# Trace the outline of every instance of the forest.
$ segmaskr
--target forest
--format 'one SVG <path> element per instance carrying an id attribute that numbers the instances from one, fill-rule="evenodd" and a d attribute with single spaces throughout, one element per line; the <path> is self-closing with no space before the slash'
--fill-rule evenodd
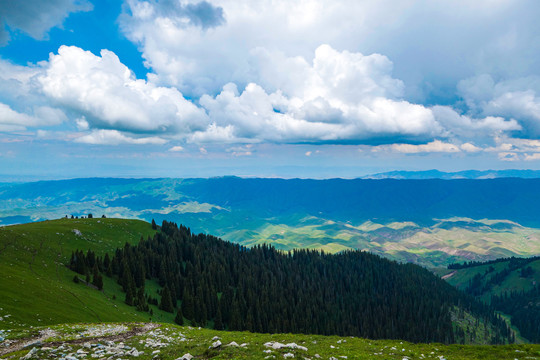
<path id="1" fill-rule="evenodd" d="M 112 253 L 98 256 L 90 250 L 85 253 L 79 250 L 72 254 L 68 267 L 85 276 L 99 289 L 102 274 L 116 279 L 125 292 L 125 302 L 141 311 L 149 311 L 148 303 L 155 304 L 165 311 L 176 312 L 176 322 L 217 329 L 238 330 L 266 333 L 284 332 L 359 336 L 374 339 L 401 339 L 414 342 L 433 342 L 452 343 L 459 341 L 460 331 L 454 329 L 451 316 L 453 310 L 466 311 L 494 325 L 491 343 L 512 342 L 512 336 L 504 322 L 489 308 L 417 265 L 397 263 L 363 251 L 346 251 L 334 255 L 312 250 L 279 251 L 267 245 L 248 248 L 204 234 L 194 234 L 185 226 L 163 221 L 160 231 L 135 245 L 126 244 Z M 144 287 L 147 280 L 156 280 L 162 288 L 158 294 L 148 294 Z"/>

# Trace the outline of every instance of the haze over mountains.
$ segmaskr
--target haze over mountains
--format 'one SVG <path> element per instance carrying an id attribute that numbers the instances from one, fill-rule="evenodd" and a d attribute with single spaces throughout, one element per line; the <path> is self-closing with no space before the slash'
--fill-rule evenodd
<path id="1" fill-rule="evenodd" d="M 453 172 L 445 172 L 433 169 L 434 170 L 416 171 L 398 171 L 400 170 L 379 173 L 363 176 L 364 179 L 424 179 L 487 179 L 508 177 L 523 178 L 540 178 L 540 170 L 518 170 L 514 169 L 500 170 L 468 170 Z"/>
<path id="2" fill-rule="evenodd" d="M 282 250 L 297 248 L 316 248 L 335 253 L 347 249 L 362 249 L 402 261 L 414 262 L 428 266 L 444 266 L 455 261 L 474 260 L 488 260 L 500 257 L 538 255 L 540 251 L 540 209 L 540 179 L 506 178 L 477 180 L 463 179 L 450 180 L 434 179 L 359 179 L 349 180 L 339 179 L 319 180 L 297 179 L 246 179 L 234 177 L 204 179 L 108 179 L 100 178 L 6 184 L 0 185 L 0 224 L 4 225 L 92 213 L 96 216 L 135 218 L 160 222 L 165 219 L 189 225 L 194 232 L 207 232 L 247 246 L 269 243 Z"/>

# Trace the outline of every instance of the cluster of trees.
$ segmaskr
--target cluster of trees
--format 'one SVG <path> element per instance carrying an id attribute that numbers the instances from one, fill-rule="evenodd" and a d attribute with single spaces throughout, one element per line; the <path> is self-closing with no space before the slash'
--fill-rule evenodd
<path id="1" fill-rule="evenodd" d="M 290 253 L 283 253 L 267 245 L 258 246 L 248 249 L 239 245 L 223 241 L 210 235 L 192 234 L 189 228 L 164 221 L 160 232 L 136 245 L 127 244 L 110 255 L 95 259 L 97 269 L 117 279 L 126 293 L 126 303 L 146 312 L 150 303 L 157 304 L 163 311 L 176 312 L 176 322 L 182 324 L 187 318 L 193 326 L 212 326 L 216 329 L 243 330 L 272 333 L 285 332 L 349 335 L 376 338 L 402 339 L 410 341 L 451 343 L 456 341 L 449 310 L 459 307 L 487 321 L 497 320 L 492 311 L 419 266 L 394 262 L 366 252 L 349 251 L 333 255 L 311 250 L 296 250 Z M 78 252 L 73 255 L 70 267 L 76 271 L 89 267 L 92 260 Z M 161 287 L 159 302 L 145 294 L 145 280 L 154 279 Z M 495 326 L 494 342 L 507 342 L 505 324 Z"/>
<path id="2" fill-rule="evenodd" d="M 538 284 L 531 291 L 505 291 L 500 296 L 492 295 L 491 297 L 490 306 L 496 310 L 511 316 L 511 323 L 519 329 L 522 336 L 533 342 L 540 342 L 540 289 Z M 474 296 L 479 297 L 491 292 L 495 287 L 502 284 L 516 269 L 520 278 L 531 278 L 535 273 L 535 269 L 527 265 L 536 260 L 540 259 L 540 256 L 526 258 L 515 258 L 517 257 L 506 258 L 485 262 L 471 262 L 463 264 L 452 264 L 448 268 L 459 269 L 491 264 L 483 273 L 477 273 L 469 280 L 466 292 Z M 507 263 L 502 270 L 496 272 L 492 265 L 498 263 Z"/>
<path id="3" fill-rule="evenodd" d="M 516 291 L 506 292 L 499 296 L 492 296 L 491 303 L 496 309 L 511 316 L 511 321 L 520 331 L 521 335 L 531 342 L 536 343 L 540 343 L 540 285 L 537 285 L 528 291 Z"/>
<path id="4" fill-rule="evenodd" d="M 481 262 L 483 261 L 472 261 L 461 263 L 457 263 L 449 264 L 446 268 L 455 270 L 474 267 L 478 266 L 489 265 L 495 264 L 503 262 L 509 262 L 508 267 L 512 270 L 519 268 L 527 264 L 536 260 L 540 259 L 540 256 L 534 256 L 536 257 L 522 258 L 511 257 L 505 258 L 501 258 L 493 260 L 487 261 Z"/>
<path id="5" fill-rule="evenodd" d="M 87 216 L 87 218 L 91 219 L 92 217 L 93 219 L 93 214 L 91 213 L 90 212 Z M 79 216 L 77 216 L 71 215 L 71 219 L 79 219 Z M 100 217 L 102 218 L 106 218 L 106 216 L 104 214 Z M 82 214 L 80 218 L 83 219 L 85 218 Z M 68 215 L 66 215 L 65 217 L 67 220 L 68 216 Z"/>
<path id="6" fill-rule="evenodd" d="M 85 256 L 82 250 L 73 251 L 68 267 L 79 274 L 85 276 L 87 285 L 91 283 L 99 290 L 103 290 L 103 278 L 102 273 L 109 269 L 110 265 L 110 259 L 107 254 L 104 258 L 98 257 L 92 250 L 88 250 Z M 75 274 L 74 281 L 79 282 L 79 277 Z M 112 275 L 111 271 L 107 271 L 108 276 Z"/>

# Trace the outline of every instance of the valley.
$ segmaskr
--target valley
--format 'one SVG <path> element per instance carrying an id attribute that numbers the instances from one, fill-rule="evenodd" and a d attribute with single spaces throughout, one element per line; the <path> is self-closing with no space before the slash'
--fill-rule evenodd
<path id="1" fill-rule="evenodd" d="M 366 250 L 398 261 L 415 263 L 428 267 L 442 267 L 455 262 L 475 260 L 482 261 L 511 256 L 532 256 L 540 254 L 539 210 L 536 205 L 540 200 L 539 179 L 443 180 L 436 179 L 414 180 L 322 180 L 244 179 L 232 177 L 205 179 L 80 179 L 31 183 L 0 183 L 0 223 L 5 225 L 62 218 L 67 215 L 85 216 L 89 213 L 100 216 L 162 221 L 167 220 L 190 225 L 192 231 L 214 234 L 224 239 L 246 246 L 268 243 L 281 250 L 299 248 L 320 249 L 330 253 L 351 249 Z"/>

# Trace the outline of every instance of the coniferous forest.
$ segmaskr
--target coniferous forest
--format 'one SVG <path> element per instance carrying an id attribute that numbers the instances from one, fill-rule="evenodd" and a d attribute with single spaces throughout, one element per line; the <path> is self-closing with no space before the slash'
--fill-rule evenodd
<path id="1" fill-rule="evenodd" d="M 419 266 L 394 262 L 366 252 L 348 251 L 333 255 L 311 250 L 296 250 L 286 254 L 266 245 L 247 248 L 205 234 L 193 235 L 189 228 L 164 221 L 160 230 L 153 238 L 143 239 L 136 245 L 128 245 L 100 258 L 91 251 L 73 253 L 68 267 L 82 275 L 98 277 L 103 273 L 118 280 L 126 295 L 125 302 L 141 311 L 148 311 L 148 302 L 157 305 L 162 309 L 176 314 L 176 322 L 182 325 L 187 318 L 192 325 L 213 327 L 217 329 L 240 330 L 268 333 L 287 332 L 360 336 L 375 339 L 400 339 L 416 342 L 435 342 L 452 343 L 458 341 L 459 331 L 453 328 L 451 313 L 456 309 L 468 311 L 477 317 L 495 325 L 491 340 L 494 344 L 508 342 L 511 336 L 505 324 L 491 309 L 458 290 Z M 162 288 L 158 297 L 145 293 L 145 280 L 155 279 Z"/>
<path id="2" fill-rule="evenodd" d="M 511 322 L 519 329 L 521 334 L 533 343 L 540 343 L 540 285 L 537 285 L 528 291 L 518 291 L 506 292 L 499 296 L 492 296 L 491 303 L 493 307 L 507 314 L 511 315 Z"/>

